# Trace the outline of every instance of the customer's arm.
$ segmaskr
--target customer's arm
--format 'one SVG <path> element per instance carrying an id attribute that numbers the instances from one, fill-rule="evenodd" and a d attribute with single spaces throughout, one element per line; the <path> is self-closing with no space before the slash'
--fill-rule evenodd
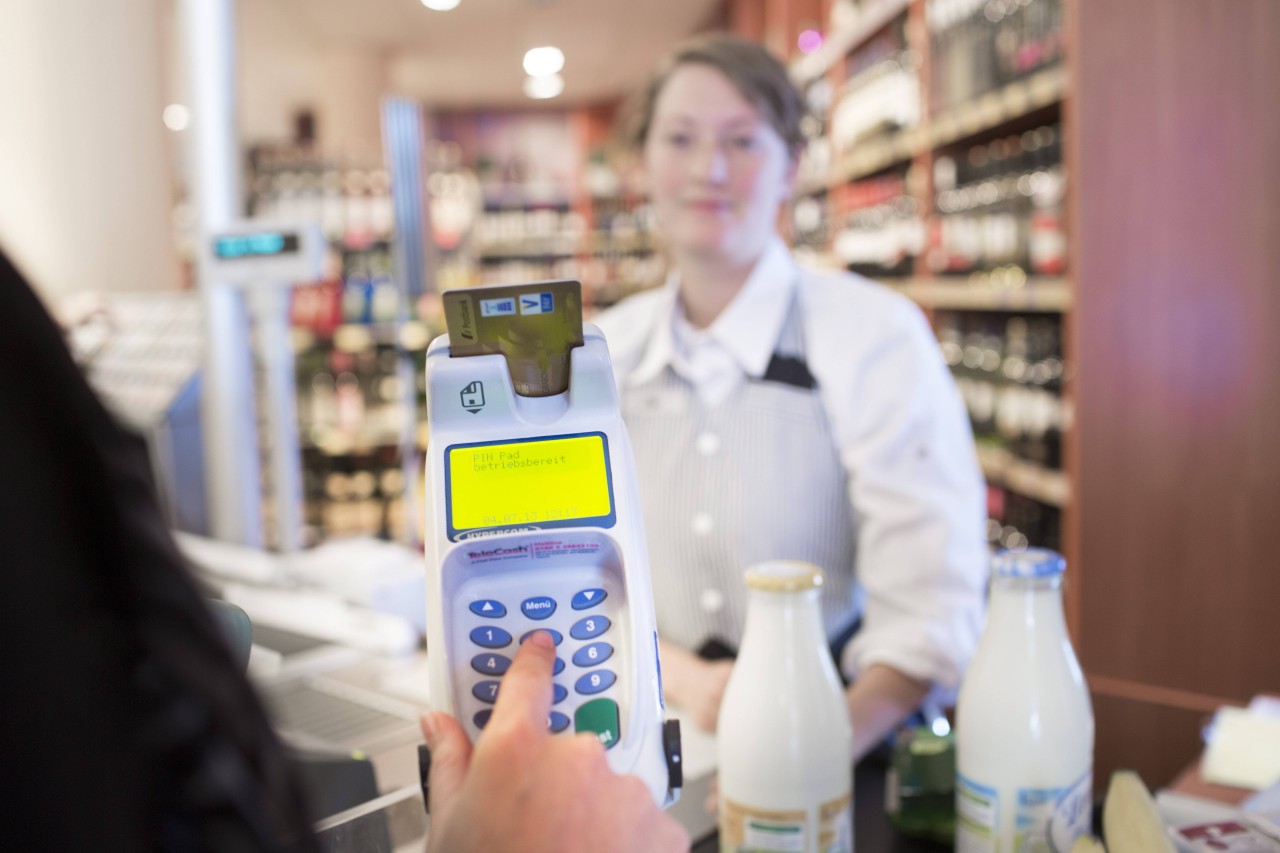
<path id="1" fill-rule="evenodd" d="M 457 720 L 439 711 L 425 716 L 421 725 L 432 754 L 429 789 L 431 821 L 427 853 L 523 853 L 593 851 L 681 851 L 689 849 L 689 839 L 678 823 L 658 808 L 645 784 L 634 776 L 617 776 L 607 765 L 603 747 L 594 735 L 553 736 L 546 729 L 552 694 L 552 670 L 556 652 L 549 636 L 541 631 L 522 645 L 502 682 L 494 713 L 473 747 Z"/>

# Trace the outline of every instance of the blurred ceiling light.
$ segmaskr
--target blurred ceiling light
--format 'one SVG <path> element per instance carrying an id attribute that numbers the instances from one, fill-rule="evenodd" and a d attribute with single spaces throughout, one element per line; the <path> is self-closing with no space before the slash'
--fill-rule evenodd
<path id="1" fill-rule="evenodd" d="M 526 52 L 523 61 L 523 67 L 527 74 L 533 77 L 539 77 L 557 74 L 563 69 L 565 61 L 563 51 L 553 46 L 545 46 L 531 49 Z"/>
<path id="2" fill-rule="evenodd" d="M 460 0 L 422 0 L 423 5 L 429 9 L 436 11 L 448 11 L 454 9 L 459 5 Z"/>
<path id="3" fill-rule="evenodd" d="M 546 99 L 553 98 L 561 94 L 564 88 L 563 78 L 558 74 L 551 74 L 542 76 L 530 76 L 525 79 L 523 89 L 527 97 L 534 99 Z"/>
<path id="4" fill-rule="evenodd" d="M 190 124 L 190 110 L 184 105 L 175 103 L 165 107 L 163 111 L 163 121 L 166 127 L 173 131 L 184 131 Z"/>
<path id="5" fill-rule="evenodd" d="M 798 48 L 804 53 L 809 54 L 815 52 L 820 49 L 823 43 L 823 38 L 821 33 L 813 29 L 806 29 L 799 34 L 797 42 Z"/>

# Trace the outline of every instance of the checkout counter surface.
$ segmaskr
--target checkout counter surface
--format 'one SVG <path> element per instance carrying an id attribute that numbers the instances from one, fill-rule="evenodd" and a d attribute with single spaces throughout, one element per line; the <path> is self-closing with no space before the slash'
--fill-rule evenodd
<path id="1" fill-rule="evenodd" d="M 321 849 L 333 853 L 423 851 L 430 826 L 418 780 L 417 748 L 421 741 L 416 717 L 427 708 L 425 652 L 398 659 L 377 656 L 258 626 L 254 637 L 283 656 L 283 665 L 271 677 L 255 679 L 288 742 L 315 757 L 356 749 L 367 756 L 367 780 L 329 775 L 328 785 L 312 788 L 313 797 L 338 783 L 338 796 L 321 796 L 316 827 Z M 859 764 L 854 773 L 855 849 L 880 853 L 933 853 L 950 847 L 901 835 L 884 813 L 885 761 L 874 754 Z M 685 785 L 681 799 L 669 809 L 693 839 L 695 853 L 718 851 L 715 817 L 705 810 L 714 775 L 715 739 L 684 721 Z M 314 712 L 316 697 L 344 707 L 334 709 L 342 732 L 366 716 L 376 717 L 346 738 L 336 736 Z M 294 718 L 291 699 L 306 694 L 307 715 Z M 332 814 L 321 803 L 360 803 Z M 680 717 L 679 712 L 669 706 L 668 713 Z M 330 737 L 316 738 L 328 730 Z"/>
<path id="2" fill-rule="evenodd" d="M 412 784 L 360 806 L 321 821 L 316 827 L 321 850 L 327 853 L 420 853 L 424 850 L 429 828 L 429 819 L 424 810 L 421 788 Z M 871 757 L 857 766 L 855 773 L 855 849 L 880 853 L 933 853 L 950 850 L 949 846 L 904 836 L 893 827 L 884 813 L 885 764 Z M 687 786 L 680 802 L 673 807 L 672 813 L 690 832 L 694 853 L 718 853 L 719 847 L 713 818 L 705 813 L 704 804 L 710 789 L 711 777 L 708 773 L 693 781 Z"/>

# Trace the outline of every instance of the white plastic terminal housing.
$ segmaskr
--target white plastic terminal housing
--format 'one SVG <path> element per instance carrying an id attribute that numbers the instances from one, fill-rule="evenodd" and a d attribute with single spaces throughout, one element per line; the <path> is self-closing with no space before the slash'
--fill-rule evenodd
<path id="1" fill-rule="evenodd" d="M 671 789 L 663 733 L 664 717 L 650 574 L 631 446 L 620 413 L 612 368 L 605 340 L 596 326 L 584 325 L 584 345 L 572 351 L 568 391 L 543 399 L 516 395 L 503 355 L 451 358 L 447 335 L 432 342 L 426 357 L 429 416 L 426 489 L 427 639 L 430 692 L 434 705 L 455 715 L 474 739 L 480 732 L 474 717 L 491 706 L 473 694 L 474 685 L 485 676 L 473 669 L 471 660 L 487 651 L 473 644 L 469 633 L 478 627 L 495 627 L 512 635 L 510 646 L 492 650 L 510 658 L 524 633 L 541 628 L 553 628 L 564 637 L 556 652 L 565 667 L 554 679 L 568 694 L 552 708 L 573 720 L 575 708 L 595 698 L 609 698 L 618 703 L 620 735 L 606 753 L 611 769 L 643 778 L 659 805 L 674 802 L 680 791 Z M 560 526 L 544 528 L 532 523 L 512 528 L 449 532 L 446 489 L 447 451 L 455 445 L 580 435 L 600 432 L 605 438 L 614 505 L 610 526 Z M 617 682 L 599 694 L 579 695 L 575 682 L 590 670 L 574 664 L 573 654 L 594 640 L 608 641 L 614 651 L 604 667 L 617 676 Z M 599 637 L 580 640 L 570 637 L 570 627 L 589 615 L 607 617 L 611 627 Z M 556 612 L 542 620 L 524 615 L 520 604 L 533 597 L 550 597 L 557 602 Z M 572 596 L 585 589 L 604 589 L 604 601 L 585 610 L 572 609 Z M 469 605 L 486 599 L 504 603 L 506 614 L 498 619 L 475 615 Z"/>

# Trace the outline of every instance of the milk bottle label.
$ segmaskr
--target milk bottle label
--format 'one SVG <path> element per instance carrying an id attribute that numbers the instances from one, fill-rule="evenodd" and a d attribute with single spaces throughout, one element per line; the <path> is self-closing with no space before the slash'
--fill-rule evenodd
<path id="1" fill-rule="evenodd" d="M 853 853 L 852 799 L 851 795 L 820 805 L 819 812 L 818 843 L 817 850 L 823 853 Z"/>
<path id="2" fill-rule="evenodd" d="M 727 853 L 853 853 L 851 797 L 847 795 L 818 806 L 816 834 L 809 828 L 809 814 L 802 810 L 777 810 L 753 808 L 726 799 L 723 805 L 720 831 L 721 851 Z"/>
<path id="3" fill-rule="evenodd" d="M 1092 810 L 1092 770 L 1091 766 L 1072 787 L 1064 791 L 1056 800 L 1050 820 L 1048 833 L 1051 849 L 1059 851 L 1069 851 L 1078 837 L 1089 834 Z"/>
<path id="4" fill-rule="evenodd" d="M 1012 797 L 1002 801 L 996 789 L 961 776 L 957 780 L 957 853 L 1068 853 L 1077 838 L 1089 832 L 1092 768 L 1072 785 L 1058 788 L 1016 788 Z M 1003 843 L 1000 834 L 1000 814 L 1012 809 L 1013 838 Z"/>
<path id="5" fill-rule="evenodd" d="M 997 831 L 999 824 L 999 796 L 995 789 L 978 783 L 958 774 L 956 800 L 957 834 L 956 853 L 995 853 L 997 849 Z"/>

